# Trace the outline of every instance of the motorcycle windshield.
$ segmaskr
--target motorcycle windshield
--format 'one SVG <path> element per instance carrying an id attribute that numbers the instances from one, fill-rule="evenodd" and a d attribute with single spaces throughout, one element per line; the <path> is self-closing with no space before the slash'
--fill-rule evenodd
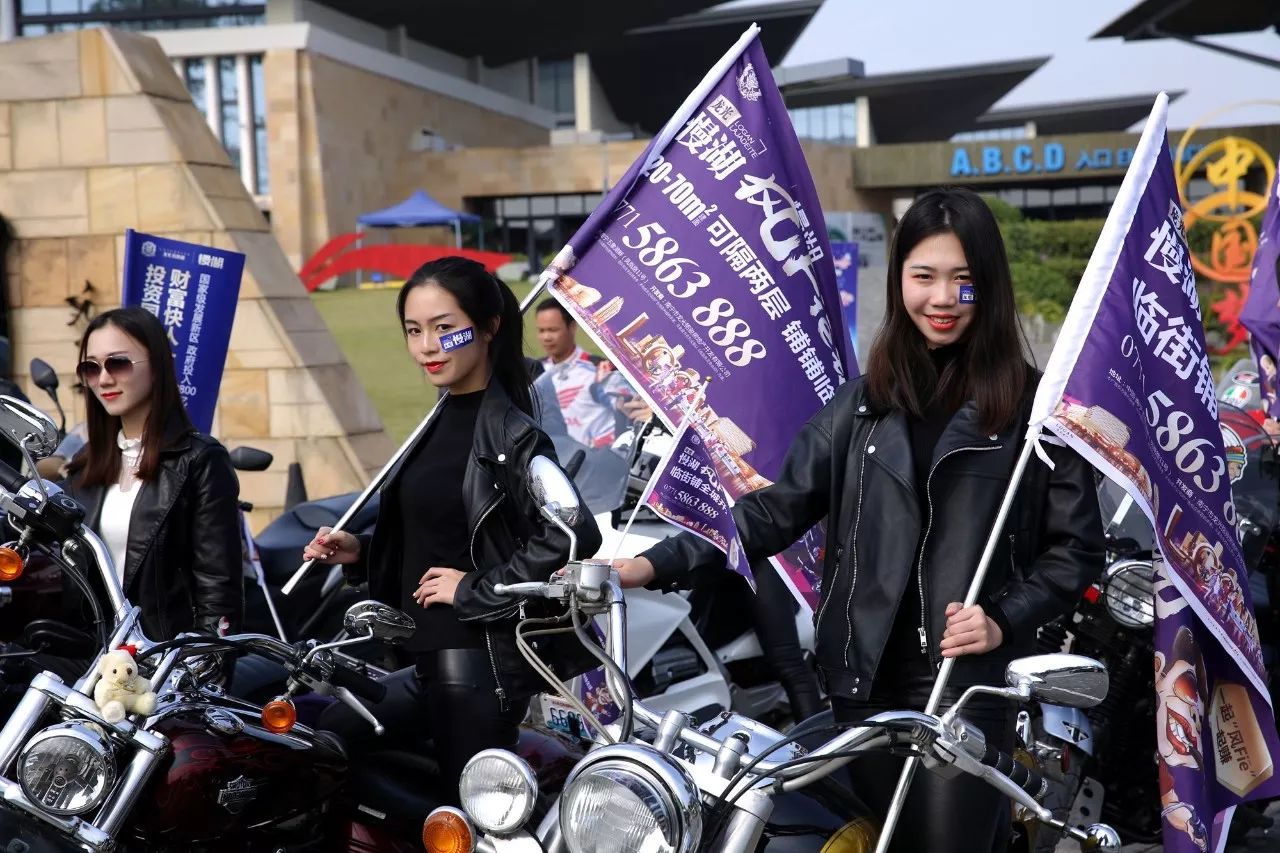
<path id="1" fill-rule="evenodd" d="M 570 472 L 583 500 L 593 515 L 610 512 L 623 504 L 628 482 L 628 465 L 626 457 L 611 447 L 588 447 L 563 434 L 557 435 L 551 437 L 561 464 Z"/>

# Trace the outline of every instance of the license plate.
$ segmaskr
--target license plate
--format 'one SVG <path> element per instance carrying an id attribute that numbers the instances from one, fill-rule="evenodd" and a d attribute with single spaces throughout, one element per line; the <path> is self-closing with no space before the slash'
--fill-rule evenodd
<path id="1" fill-rule="evenodd" d="M 578 740 L 588 741 L 592 739 L 592 730 L 580 713 L 567 702 L 557 696 L 542 694 L 541 703 L 544 722 L 548 728 Z"/>

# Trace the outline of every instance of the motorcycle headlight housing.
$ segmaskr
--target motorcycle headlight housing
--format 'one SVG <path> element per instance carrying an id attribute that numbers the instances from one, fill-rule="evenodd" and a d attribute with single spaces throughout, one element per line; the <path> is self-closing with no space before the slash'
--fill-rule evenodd
<path id="1" fill-rule="evenodd" d="M 1109 614 L 1120 626 L 1131 629 L 1144 629 L 1153 626 L 1155 617 L 1153 589 L 1154 581 L 1154 567 L 1152 561 L 1134 560 L 1122 560 L 1113 564 L 1106 572 L 1104 588 L 1104 599 Z"/>
<path id="2" fill-rule="evenodd" d="M 698 846 L 702 829 L 701 803 L 697 786 L 674 758 L 651 748 L 634 744 L 618 744 L 594 750 L 569 776 L 561 798 L 560 827 L 570 853 L 629 853 L 640 849 L 650 853 L 688 853 Z"/>
<path id="3" fill-rule="evenodd" d="M 68 722 L 51 726 L 34 735 L 22 749 L 18 761 L 20 786 L 32 803 L 49 813 L 60 816 L 74 816 L 90 811 L 102 803 L 114 784 L 116 773 L 113 749 L 105 736 L 84 723 Z"/>
<path id="4" fill-rule="evenodd" d="M 478 753 L 467 763 L 460 776 L 459 789 L 461 805 L 473 822 L 486 833 L 500 836 L 509 834 L 521 828 L 531 815 L 536 803 L 538 788 L 536 778 L 526 762 L 513 753 L 498 749 L 487 749 Z"/>

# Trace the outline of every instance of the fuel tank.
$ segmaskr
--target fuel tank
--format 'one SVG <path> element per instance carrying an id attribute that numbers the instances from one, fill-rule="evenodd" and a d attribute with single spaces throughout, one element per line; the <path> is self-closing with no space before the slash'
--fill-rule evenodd
<path id="1" fill-rule="evenodd" d="M 341 786 L 347 773 L 347 758 L 340 742 L 330 734 L 297 727 L 286 735 L 266 731 L 255 711 L 236 705 L 233 700 L 222 703 L 195 702 L 168 710 L 152 730 L 169 738 L 173 749 L 147 784 L 135 823 L 137 834 L 154 843 L 199 842 L 241 836 L 256 829 L 271 828 L 309 812 L 318 811 Z"/>

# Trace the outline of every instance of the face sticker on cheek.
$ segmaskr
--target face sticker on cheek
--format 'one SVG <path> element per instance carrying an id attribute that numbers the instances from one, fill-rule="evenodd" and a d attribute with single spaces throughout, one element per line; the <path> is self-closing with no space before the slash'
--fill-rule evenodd
<path id="1" fill-rule="evenodd" d="M 473 327 L 467 327 L 441 336 L 440 341 L 440 347 L 445 352 L 450 352 L 459 348 L 473 343 L 475 339 L 475 335 Z"/>
<path id="2" fill-rule="evenodd" d="M 974 285 L 970 284 L 963 284 L 959 286 L 959 302 L 962 304 L 972 304 L 976 303 L 976 293 Z"/>

